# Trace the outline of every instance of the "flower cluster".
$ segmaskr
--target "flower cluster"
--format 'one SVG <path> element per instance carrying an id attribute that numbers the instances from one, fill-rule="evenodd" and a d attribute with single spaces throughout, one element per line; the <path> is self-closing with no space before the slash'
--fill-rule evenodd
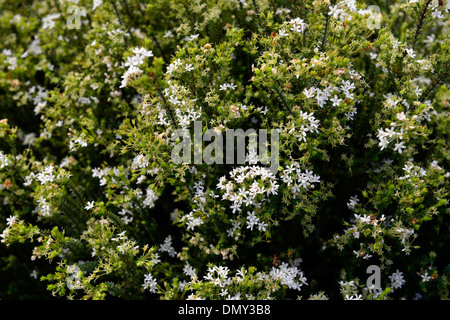
<path id="1" fill-rule="evenodd" d="M 123 66 L 128 68 L 122 77 L 122 82 L 120 88 L 123 88 L 127 86 L 129 81 L 135 77 L 143 73 L 143 71 L 138 67 L 145 63 L 145 58 L 152 57 L 154 56 L 151 50 L 147 50 L 141 47 L 136 47 L 131 50 L 135 55 L 128 57 Z"/>
<path id="2" fill-rule="evenodd" d="M 230 181 L 224 176 L 220 178 L 217 187 L 224 192 L 222 196 L 222 200 L 228 200 L 232 202 L 231 209 L 232 213 L 241 212 L 244 208 L 248 209 L 255 208 L 260 208 L 262 204 L 266 201 L 271 194 L 276 195 L 279 187 L 276 177 L 271 171 L 263 167 L 253 165 L 255 166 L 247 166 L 234 169 L 229 173 L 230 177 Z"/>
<path id="3" fill-rule="evenodd" d="M 243 267 L 235 272 L 234 276 L 230 275 L 230 268 L 216 265 L 208 267 L 207 273 L 201 281 L 194 279 L 190 281 L 187 285 L 182 288 L 185 290 L 195 290 L 186 298 L 189 300 L 202 300 L 206 298 L 229 300 L 239 300 L 243 299 L 248 300 L 258 299 L 271 300 L 275 299 L 277 291 L 280 286 L 286 286 L 291 289 L 301 291 L 302 287 L 308 285 L 307 280 L 304 276 L 303 272 L 297 267 L 284 262 L 278 267 L 273 267 L 268 273 L 262 272 L 256 272 L 256 269 L 252 267 L 247 269 Z M 244 287 L 251 281 L 254 285 L 248 289 L 245 293 L 239 291 L 239 287 Z"/>
<path id="4" fill-rule="evenodd" d="M 283 170 L 281 177 L 282 181 L 288 186 L 289 186 L 295 200 L 295 195 L 303 190 L 308 190 L 314 188 L 314 183 L 320 182 L 320 177 L 314 174 L 310 171 L 306 169 L 305 172 L 302 172 L 300 164 L 297 162 L 292 162 L 287 168 Z"/>

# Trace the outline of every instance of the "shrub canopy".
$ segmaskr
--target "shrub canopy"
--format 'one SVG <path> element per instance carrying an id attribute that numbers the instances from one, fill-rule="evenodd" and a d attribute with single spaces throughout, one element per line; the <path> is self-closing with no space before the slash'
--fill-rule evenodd
<path id="1" fill-rule="evenodd" d="M 449 1 L 428 0 L 390 1 L 320 0 L 119 0 L 68 0 L 22 1 L 0 0 L 0 195 L 1 199 L 0 298 L 32 299 L 55 296 L 73 299 L 304 299 L 447 299 L 450 273 L 448 184 L 449 178 Z M 214 139 L 203 139 L 202 150 L 231 130 L 279 132 L 278 141 L 268 139 L 267 151 L 280 159 L 273 173 L 260 154 L 248 151 L 244 163 L 190 161 L 173 162 L 173 149 L 188 135 L 194 136 L 194 124 L 201 122 L 201 134 L 212 128 Z M 369 279 L 369 266 L 379 274 L 379 285 Z M 212 154 L 233 150 L 235 146 L 225 143 Z"/>

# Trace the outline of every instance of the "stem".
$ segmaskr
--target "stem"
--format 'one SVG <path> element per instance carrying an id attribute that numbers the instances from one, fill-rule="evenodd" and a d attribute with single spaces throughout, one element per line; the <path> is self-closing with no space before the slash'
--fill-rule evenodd
<path id="1" fill-rule="evenodd" d="M 168 60 L 163 51 L 157 39 L 154 35 L 155 34 L 151 34 L 151 37 L 161 54 L 162 57 L 166 65 L 167 63 L 168 65 Z M 126 1 L 127 0 L 122 0 L 123 3 L 127 14 L 133 23 L 133 26 L 135 27 L 139 26 L 138 25 L 132 14 Z M 138 4 L 138 9 L 144 17 L 145 13 L 145 11 L 144 13 Z"/>
<path id="2" fill-rule="evenodd" d="M 329 24 L 330 15 L 327 15 L 326 17 L 325 28 L 324 32 L 321 46 L 320 51 L 323 52 L 324 48 L 326 43 L 328 30 Z"/>
<path id="3" fill-rule="evenodd" d="M 79 194 L 74 186 L 69 182 L 68 181 L 68 186 L 73 190 L 77 197 L 80 201 L 82 204 L 84 208 L 85 204 L 85 203 Z"/>
<path id="4" fill-rule="evenodd" d="M 417 25 L 412 46 L 414 50 L 414 48 L 418 39 L 418 36 L 423 25 L 424 20 L 426 16 L 427 9 L 431 2 L 431 0 L 427 0 L 427 1 L 423 10 L 421 16 Z"/>
<path id="5" fill-rule="evenodd" d="M 427 91 L 422 97 L 420 101 L 423 102 L 427 97 L 434 89 L 442 80 L 447 73 L 448 71 L 448 67 L 432 84 L 431 86 Z"/>
<path id="6" fill-rule="evenodd" d="M 262 30 L 262 26 L 259 13 L 259 10 L 255 0 L 252 0 L 253 4 L 254 5 L 257 17 L 260 30 L 261 28 Z"/>
<path id="7" fill-rule="evenodd" d="M 30 11 L 32 15 L 38 19 L 40 21 L 41 19 L 39 15 L 31 8 L 31 4 L 30 6 L 26 1 L 22 0 L 21 3 Z"/>
<path id="8" fill-rule="evenodd" d="M 195 26 L 196 20 L 194 16 L 193 18 L 193 14 L 190 11 L 188 6 L 183 1 L 183 5 L 188 15 L 189 20 L 191 21 L 193 30 L 195 30 Z"/>
<path id="9" fill-rule="evenodd" d="M 146 221 L 149 218 L 151 218 L 152 222 L 156 224 L 156 220 L 147 213 L 149 212 L 144 209 L 139 201 L 135 201 L 139 207 L 141 211 L 142 215 L 143 218 L 147 218 Z M 154 235 L 153 234 L 149 228 L 148 224 L 146 223 L 144 226 L 145 230 L 149 237 L 152 241 L 155 241 Z"/>
<path id="10" fill-rule="evenodd" d="M 58 1 L 55 0 L 53 1 L 55 6 L 60 14 L 63 15 L 63 13 L 59 5 Z"/>
<path id="11" fill-rule="evenodd" d="M 82 198 L 81 196 L 76 189 L 71 183 L 72 182 L 68 182 L 68 185 L 73 191 L 82 204 L 83 208 L 83 210 L 81 210 L 84 216 L 88 219 L 90 217 L 85 213 L 84 209 L 85 211 L 84 206 L 85 208 L 85 203 Z"/>
<path id="12" fill-rule="evenodd" d="M 393 73 L 391 69 L 391 65 L 389 64 L 388 63 L 388 67 L 389 81 L 390 79 L 392 83 L 396 92 L 399 93 L 399 90 L 395 81 L 395 79 L 393 75 Z"/>
<path id="13" fill-rule="evenodd" d="M 289 106 L 284 98 L 284 96 L 279 91 L 277 87 L 274 88 L 276 89 L 274 89 L 282 101 L 286 109 L 292 116 L 294 116 L 291 109 L 290 110 Z M 278 80 L 277 79 L 277 83 L 278 87 L 280 85 Z"/>
<path id="14" fill-rule="evenodd" d="M 297 5 L 297 1 L 295 0 L 291 0 L 292 5 L 294 9 L 295 15 L 297 17 L 299 16 L 298 11 Z"/>
<path id="15" fill-rule="evenodd" d="M 162 99 L 164 104 L 164 108 L 169 114 L 173 123 L 174 123 L 175 128 L 178 129 L 175 118 L 172 112 L 172 111 L 169 107 L 165 98 L 159 87 L 158 89 L 158 93 Z"/>
<path id="16" fill-rule="evenodd" d="M 195 84 L 195 80 L 194 77 L 193 72 L 190 72 L 192 82 L 190 83 L 192 84 L 189 84 L 190 87 L 193 92 L 194 96 L 197 96 L 197 93 L 194 86 L 192 85 Z"/>
<path id="17" fill-rule="evenodd" d="M 132 15 L 130 11 L 127 3 L 126 0 L 122 0 L 122 4 L 123 3 L 127 14 L 134 23 L 135 20 Z M 135 22 L 134 24 L 136 24 Z"/>
<path id="18" fill-rule="evenodd" d="M 72 223 L 75 227 L 79 234 L 80 236 L 82 233 L 81 228 L 77 222 L 71 217 L 71 215 L 66 213 L 64 216 L 66 216 Z"/>
<path id="19" fill-rule="evenodd" d="M 157 39 L 154 34 L 151 34 L 151 37 L 158 49 L 166 65 L 167 63 L 168 65 L 168 60 L 161 47 Z M 127 14 L 133 23 L 134 27 L 137 27 L 138 25 L 130 10 L 126 0 L 122 0 L 123 3 Z M 145 14 L 142 10 L 138 4 L 138 9 L 141 13 L 142 15 L 146 15 Z"/>
<path id="20" fill-rule="evenodd" d="M 114 2 L 114 0 L 110 0 L 112 1 L 109 1 L 112 5 L 115 13 L 118 19 L 120 24 L 127 28 L 128 32 L 129 33 L 132 40 L 135 44 L 135 39 L 133 35 L 129 26 L 124 23 L 121 18 L 116 5 Z M 125 42 L 126 40 L 127 45 L 129 45 L 125 37 L 124 36 Z"/>
<path id="21" fill-rule="evenodd" d="M 161 47 L 159 42 L 153 33 L 152 35 L 151 33 L 151 37 L 161 54 L 162 57 L 165 63 L 165 64 L 169 64 L 169 62 Z"/>
<path id="22" fill-rule="evenodd" d="M 111 217 L 119 228 L 120 228 L 121 231 L 124 231 L 121 223 L 117 220 L 116 216 L 112 213 L 107 212 L 107 214 L 106 212 L 107 216 Z"/>
<path id="23" fill-rule="evenodd" d="M 64 201 L 60 202 L 59 206 L 58 206 L 60 210 L 63 214 L 63 217 L 67 217 L 72 223 L 73 224 L 80 235 L 82 234 L 82 226 L 77 222 L 79 218 L 82 224 L 83 223 L 85 222 L 76 214 L 77 210 L 73 211 L 71 205 L 73 204 L 76 208 L 76 204 L 74 199 L 70 197 L 68 197 L 66 202 Z M 75 219 L 76 216 L 78 219 Z"/>

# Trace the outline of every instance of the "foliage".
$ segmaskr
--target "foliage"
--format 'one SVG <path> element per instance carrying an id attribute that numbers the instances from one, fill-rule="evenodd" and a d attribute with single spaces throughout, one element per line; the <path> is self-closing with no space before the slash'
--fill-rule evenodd
<path id="1" fill-rule="evenodd" d="M 0 0 L 0 111 L 0 194 L 1 198 L 0 299 L 29 299 L 55 296 L 76 299 L 448 299 L 450 269 L 448 188 L 449 174 L 449 18 L 450 0 L 370 1 L 340 0 L 145 0 L 68 0 L 22 1 Z M 196 120 L 219 135 L 230 129 L 279 130 L 279 171 L 272 172 L 249 152 L 245 164 L 174 163 L 173 148 L 180 140 L 171 139 L 177 130 L 193 133 Z M 366 284 L 370 264 L 381 267 L 381 288 L 374 289 Z M 381 16 L 374 16 L 369 5 L 379 6 Z M 380 28 L 373 28 L 373 20 L 380 18 Z"/>

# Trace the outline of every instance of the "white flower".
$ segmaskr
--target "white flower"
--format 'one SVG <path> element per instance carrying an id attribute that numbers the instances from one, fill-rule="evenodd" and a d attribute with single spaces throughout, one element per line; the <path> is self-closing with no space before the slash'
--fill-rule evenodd
<path id="1" fill-rule="evenodd" d="M 1 239 L 2 237 L 1 243 L 5 243 L 9 234 L 9 230 L 11 230 L 7 228 L 3 230 L 2 234 L 0 234 Z"/>
<path id="2" fill-rule="evenodd" d="M 12 55 L 12 51 L 9 49 L 3 49 L 1 53 L 7 56 L 11 56 Z"/>
<path id="3" fill-rule="evenodd" d="M 433 19 L 436 19 L 434 20 L 444 18 L 446 17 L 442 14 L 442 12 L 437 9 L 433 11 L 432 14 Z"/>
<path id="4" fill-rule="evenodd" d="M 168 235 L 165 239 L 163 244 L 160 246 L 159 251 L 163 252 L 167 252 L 171 257 L 175 257 L 177 253 L 173 247 L 172 244 L 172 239 L 170 235 Z"/>
<path id="5" fill-rule="evenodd" d="M 131 164 L 132 169 L 138 169 L 147 167 L 149 163 L 147 157 L 146 158 L 143 154 L 139 154 L 133 159 L 132 166 Z"/>
<path id="6" fill-rule="evenodd" d="M 359 202 L 359 200 L 357 196 L 356 195 L 351 197 L 350 196 L 350 200 L 347 204 L 348 208 L 350 209 L 354 209 L 355 207 Z"/>
<path id="7" fill-rule="evenodd" d="M 187 42 L 189 42 L 193 40 L 198 38 L 199 36 L 199 34 L 193 34 L 195 35 L 186 36 L 183 40 Z"/>
<path id="8" fill-rule="evenodd" d="M 435 40 L 436 38 L 437 37 L 433 34 L 431 34 L 427 36 L 425 40 L 423 40 L 423 43 L 427 45 L 427 46 L 431 46 Z"/>
<path id="9" fill-rule="evenodd" d="M 154 202 L 159 198 L 156 194 L 151 188 L 147 188 L 146 192 L 146 196 L 143 202 L 143 204 L 145 207 L 152 208 L 156 205 L 155 204 Z"/>
<path id="10" fill-rule="evenodd" d="M 285 30 L 281 29 L 279 31 L 279 37 L 283 38 L 284 37 L 288 36 L 288 34 Z"/>
<path id="11" fill-rule="evenodd" d="M 287 285 L 291 289 L 300 291 L 302 286 L 307 284 L 306 280 L 307 280 L 302 271 L 295 267 L 289 267 L 287 263 L 283 262 L 278 268 L 273 267 L 269 274 L 272 278 L 276 280 L 281 280 L 282 285 Z"/>
<path id="12" fill-rule="evenodd" d="M 329 6 L 330 11 L 329 11 L 328 15 L 332 16 L 336 19 L 339 19 L 339 16 L 341 20 L 345 19 L 346 14 L 344 10 L 340 8 L 337 7 L 339 6 Z"/>
<path id="13" fill-rule="evenodd" d="M 11 162 L 8 158 L 6 154 L 4 154 L 1 150 L 0 152 L 0 169 L 1 169 L 10 165 L 11 163 Z"/>
<path id="14" fill-rule="evenodd" d="M 150 292 L 155 293 L 157 288 L 157 282 L 155 278 L 150 274 L 148 274 L 150 273 L 146 274 L 144 280 L 144 284 L 142 285 L 144 289 L 148 289 Z"/>
<path id="15" fill-rule="evenodd" d="M 330 100 L 332 103 L 333 101 L 333 106 L 339 106 L 340 104 L 343 100 L 344 99 L 339 99 L 337 95 L 336 95 L 331 99 Z"/>
<path id="16" fill-rule="evenodd" d="M 248 229 L 253 230 L 254 225 L 258 224 L 259 219 L 260 218 L 256 217 L 255 212 L 250 212 L 252 213 L 248 213 L 247 218 L 246 224 Z"/>
<path id="17" fill-rule="evenodd" d="M 36 279 L 37 279 L 37 274 L 36 270 L 33 270 L 31 274 L 30 273 L 30 277 L 32 277 Z"/>
<path id="18" fill-rule="evenodd" d="M 55 21 L 53 21 L 57 19 L 62 15 L 58 13 L 54 13 L 56 14 L 51 14 L 44 17 L 42 21 L 42 25 L 43 29 L 50 29 L 54 28 L 55 24 Z"/>
<path id="19" fill-rule="evenodd" d="M 206 299 L 202 297 L 194 294 L 193 292 L 192 294 L 187 297 L 186 300 L 204 300 Z"/>
<path id="20" fill-rule="evenodd" d="M 316 88 L 312 87 L 308 89 L 305 88 L 303 91 L 303 93 L 306 97 L 307 98 L 313 98 L 316 90 Z"/>
<path id="21" fill-rule="evenodd" d="M 269 225 L 263 221 L 262 221 L 258 223 L 258 230 L 261 231 L 266 231 L 266 227 Z"/>
<path id="22" fill-rule="evenodd" d="M 11 216 L 10 217 L 6 219 L 8 227 L 9 226 L 11 226 L 16 223 L 16 219 L 18 219 L 14 216 L 9 215 Z"/>
<path id="23" fill-rule="evenodd" d="M 150 57 L 154 56 L 152 50 L 146 50 L 145 48 L 141 47 L 136 47 L 132 50 L 134 54 L 135 52 L 135 56 Z"/>
<path id="24" fill-rule="evenodd" d="M 43 171 L 37 174 L 36 177 L 42 185 L 49 182 L 53 182 L 53 181 L 55 177 L 53 173 L 53 169 L 54 169 L 53 165 L 47 165 L 43 170 Z"/>
<path id="25" fill-rule="evenodd" d="M 196 270 L 187 262 L 186 261 L 185 267 L 184 265 L 183 272 L 184 274 L 193 278 L 197 276 Z"/>
<path id="26" fill-rule="evenodd" d="M 194 68 L 192 64 L 186 64 L 185 69 L 186 71 L 190 71 L 194 70 Z"/>
<path id="27" fill-rule="evenodd" d="M 167 68 L 167 73 L 172 74 L 172 72 L 173 72 L 178 69 L 178 67 L 182 65 L 181 59 L 177 59 L 171 63 Z"/>
<path id="28" fill-rule="evenodd" d="M 102 0 L 94 0 L 93 2 L 93 6 L 92 10 L 94 10 L 102 4 Z"/>
<path id="29" fill-rule="evenodd" d="M 368 223 L 370 223 L 371 219 L 370 220 L 370 216 L 365 215 L 361 217 L 361 216 L 356 214 L 354 215 L 355 217 L 357 222 Z"/>
<path id="30" fill-rule="evenodd" d="M 94 201 L 89 201 L 91 202 L 87 202 L 87 205 L 85 207 L 86 210 L 89 210 L 93 208 L 94 206 Z"/>
<path id="31" fill-rule="evenodd" d="M 218 90 L 222 91 L 226 91 L 229 88 L 235 90 L 237 86 L 233 83 L 227 83 L 220 85 L 220 89 Z"/>
<path id="32" fill-rule="evenodd" d="M 225 289 L 222 288 L 220 293 L 219 294 L 220 296 L 224 296 L 228 295 L 228 291 L 229 290 Z"/>
<path id="33" fill-rule="evenodd" d="M 120 88 L 123 88 L 127 86 L 129 80 L 143 73 L 143 71 L 137 67 L 133 66 L 130 66 L 129 68 L 122 77 L 122 80 Z"/>
<path id="34" fill-rule="evenodd" d="M 17 57 L 12 56 L 8 56 L 7 58 L 6 56 L 6 61 L 5 61 L 8 65 L 8 69 L 11 70 L 15 70 L 15 69 L 17 66 Z"/>
<path id="35" fill-rule="evenodd" d="M 135 77 L 143 73 L 143 72 L 138 66 L 144 63 L 145 58 L 151 57 L 153 56 L 153 52 L 142 47 L 136 47 L 132 50 L 135 55 L 128 57 L 124 65 L 129 68 L 122 77 L 122 82 L 120 88 L 126 87 L 128 82 L 131 78 Z"/>
<path id="36" fill-rule="evenodd" d="M 405 164 L 403 168 L 403 170 L 407 172 L 408 173 L 412 172 L 411 171 L 414 167 L 414 165 L 412 164 Z"/>
<path id="37" fill-rule="evenodd" d="M 163 36 L 163 38 L 169 38 L 173 37 L 173 35 L 172 31 L 168 30 Z"/>
<path id="38" fill-rule="evenodd" d="M 294 18 L 296 19 L 291 19 L 289 22 L 292 26 L 290 30 L 295 32 L 302 33 L 303 33 L 307 26 L 302 19 L 298 18 Z"/>
<path id="39" fill-rule="evenodd" d="M 398 268 L 395 273 L 392 274 L 389 278 L 391 282 L 391 288 L 392 290 L 401 288 L 406 282 L 404 279 L 403 274 L 402 272 L 399 272 Z"/>
<path id="40" fill-rule="evenodd" d="M 397 113 L 397 116 L 396 114 L 397 119 L 401 121 L 406 120 L 406 116 L 404 112 L 400 112 L 402 113 Z"/>
<path id="41" fill-rule="evenodd" d="M 38 201 L 37 199 L 37 203 L 39 203 L 39 205 L 37 209 L 38 212 L 40 213 L 44 216 L 50 216 L 51 214 L 51 210 L 50 206 L 47 202 L 45 198 L 41 197 Z"/>
<path id="42" fill-rule="evenodd" d="M 406 49 L 406 51 L 408 55 L 409 56 L 414 59 L 416 57 L 416 53 L 415 55 L 414 49 Z"/>
<path id="43" fill-rule="evenodd" d="M 358 295 L 357 294 L 353 295 L 350 296 L 348 295 L 345 296 L 345 300 L 363 300 L 362 297 L 362 295 Z"/>
<path id="44" fill-rule="evenodd" d="M 405 147 L 403 142 L 399 142 L 401 143 L 396 143 L 394 149 L 394 151 L 398 151 L 401 155 L 402 153 L 404 148 L 405 149 L 407 148 Z"/>
<path id="45" fill-rule="evenodd" d="M 421 276 L 423 282 L 428 282 L 431 278 L 428 274 L 428 272 L 426 272 L 422 275 Z"/>
<path id="46" fill-rule="evenodd" d="M 420 89 L 417 85 L 414 90 L 415 93 L 417 97 L 420 97 L 422 95 L 422 91 L 424 90 Z"/>

